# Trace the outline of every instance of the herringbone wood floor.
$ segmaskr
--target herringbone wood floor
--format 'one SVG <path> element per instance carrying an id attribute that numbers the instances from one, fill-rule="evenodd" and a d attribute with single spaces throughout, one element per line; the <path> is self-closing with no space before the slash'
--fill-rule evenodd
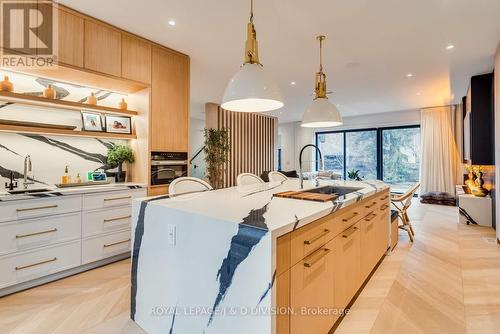
<path id="1" fill-rule="evenodd" d="M 336 333 L 437 333 L 500 333 L 500 246 L 495 243 L 495 235 L 493 229 L 458 224 L 458 212 L 456 208 L 415 204 L 410 211 L 416 234 L 416 241 L 411 245 L 402 230 L 400 234 L 400 242 L 395 252 L 384 260 L 353 306 L 351 312 L 340 325 Z M 144 333 L 129 318 L 129 279 L 130 261 L 126 260 L 0 299 L 0 333 L 34 333 L 38 334 L 53 333 L 106 333 Z"/>

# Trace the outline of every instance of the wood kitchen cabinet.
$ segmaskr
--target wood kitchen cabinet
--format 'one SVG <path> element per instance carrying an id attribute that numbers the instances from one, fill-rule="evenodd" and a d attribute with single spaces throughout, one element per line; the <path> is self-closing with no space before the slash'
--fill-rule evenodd
<path id="1" fill-rule="evenodd" d="M 58 9 L 58 37 L 59 41 L 58 52 L 58 61 L 61 63 L 82 68 L 84 67 L 84 20 L 79 16 L 71 12 L 64 8 L 60 7 Z"/>
<path id="2" fill-rule="evenodd" d="M 85 20 L 84 58 L 84 65 L 86 69 L 104 73 L 118 77 L 121 76 L 121 60 L 122 37 L 120 31 L 109 26 L 89 20 Z"/>
<path id="3" fill-rule="evenodd" d="M 152 77 L 151 132 L 151 147 L 152 151 L 161 151 L 188 152 L 189 96 L 189 57 L 169 50 L 164 48 L 153 46 L 152 55 Z"/>
<path id="4" fill-rule="evenodd" d="M 151 44 L 134 36 L 122 32 L 122 69 L 121 74 L 123 78 L 137 81 L 149 84 L 151 83 Z"/>
<path id="5" fill-rule="evenodd" d="M 345 308 L 354 296 L 361 285 L 362 280 L 361 273 L 361 250 L 360 223 L 355 224 L 334 239 L 339 245 L 339 249 L 337 255 L 338 260 L 335 267 L 337 280 L 337 284 L 335 286 L 335 295 L 336 307 Z"/>

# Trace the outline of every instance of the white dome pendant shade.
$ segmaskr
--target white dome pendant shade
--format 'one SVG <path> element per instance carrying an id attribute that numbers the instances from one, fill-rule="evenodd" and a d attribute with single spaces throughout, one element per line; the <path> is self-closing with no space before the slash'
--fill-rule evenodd
<path id="1" fill-rule="evenodd" d="M 259 61 L 258 50 L 258 46 L 255 28 L 253 24 L 253 0 L 251 0 L 251 11 L 250 20 L 247 26 L 247 38 L 245 46 L 245 60 L 238 73 L 236 73 L 227 86 L 223 98 L 221 106 L 224 109 L 237 112 L 263 112 L 275 110 L 284 106 L 283 100 L 278 87 L 272 79 L 267 75 Z"/>
<path id="2" fill-rule="evenodd" d="M 303 127 L 317 128 L 338 126 L 343 124 L 341 115 L 336 106 L 328 100 L 326 89 L 326 76 L 323 72 L 322 61 L 322 42 L 325 38 L 325 36 L 318 36 L 317 38 L 320 43 L 320 71 L 316 74 L 315 97 L 310 106 L 305 113 L 301 125 Z"/>

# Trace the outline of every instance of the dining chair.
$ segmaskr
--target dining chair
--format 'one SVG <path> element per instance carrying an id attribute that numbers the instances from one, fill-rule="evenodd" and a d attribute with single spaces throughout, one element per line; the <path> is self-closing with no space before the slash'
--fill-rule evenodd
<path id="1" fill-rule="evenodd" d="M 243 174 L 239 174 L 237 178 L 237 184 L 238 186 L 254 184 L 263 183 L 265 182 L 258 176 L 254 174 L 250 173 L 241 173 Z"/>
<path id="2" fill-rule="evenodd" d="M 213 188 L 210 184 L 205 181 L 198 178 L 192 177 L 180 177 L 171 182 L 169 186 L 169 195 L 176 195 L 188 193 L 205 191 L 209 190 L 213 190 Z"/>
<path id="3" fill-rule="evenodd" d="M 395 208 L 402 223 L 398 228 L 405 230 L 408 234 L 411 241 L 413 242 L 415 233 L 407 213 L 408 208 L 411 206 L 413 197 L 417 190 L 420 186 L 420 183 L 417 183 L 408 189 L 406 193 L 402 194 L 391 194 L 391 202 L 394 207 Z"/>
<path id="4" fill-rule="evenodd" d="M 288 180 L 288 177 L 283 174 L 283 173 L 276 171 L 270 171 L 268 175 L 270 183 L 271 182 L 280 182 Z"/>

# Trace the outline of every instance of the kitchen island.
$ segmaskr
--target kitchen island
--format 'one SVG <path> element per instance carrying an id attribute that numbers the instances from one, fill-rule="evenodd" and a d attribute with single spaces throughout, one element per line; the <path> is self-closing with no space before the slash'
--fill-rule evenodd
<path id="1" fill-rule="evenodd" d="M 379 181 L 365 182 L 322 181 L 320 186 L 352 187 L 356 190 L 329 202 L 319 202 L 273 197 L 275 193 L 299 189 L 299 180 L 292 179 L 279 183 L 268 183 L 173 196 L 163 196 L 133 201 L 131 318 L 149 334 L 162 333 L 327 333 L 376 265 L 383 257 L 388 247 L 389 227 L 389 201 L 388 186 Z M 304 189 L 315 188 L 313 182 L 305 180 Z"/>

